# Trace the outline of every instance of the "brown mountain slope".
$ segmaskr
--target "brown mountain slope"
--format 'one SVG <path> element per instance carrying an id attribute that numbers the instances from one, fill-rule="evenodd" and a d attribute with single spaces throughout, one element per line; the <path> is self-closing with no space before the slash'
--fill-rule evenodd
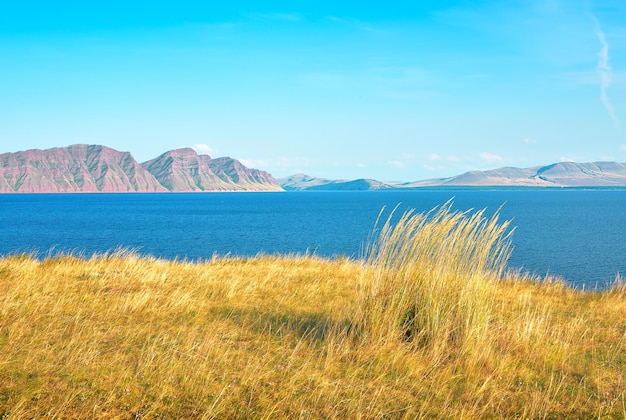
<path id="1" fill-rule="evenodd" d="M 271 175 L 263 171 L 247 168 L 237 160 L 227 157 L 212 159 L 207 155 L 198 155 L 193 149 L 185 148 L 167 152 L 152 160 L 142 163 L 142 167 L 154 175 L 157 180 L 170 191 L 281 191 L 282 189 Z"/>
<path id="2" fill-rule="evenodd" d="M 339 181 L 312 177 L 304 174 L 299 174 L 279 179 L 279 183 L 287 190 L 328 190 L 345 189 L 356 190 L 405 189 L 429 187 L 626 187 L 626 163 L 610 162 L 595 162 L 587 163 L 562 162 L 549 165 L 526 168 L 505 167 L 497 169 L 482 171 L 472 171 L 448 178 L 428 179 L 418 181 L 401 183 L 397 182 L 385 183 L 371 180 Z"/>
<path id="3" fill-rule="evenodd" d="M 195 191 L 218 190 L 222 183 L 220 179 L 210 170 L 205 159 L 201 158 L 193 149 L 187 148 L 169 151 L 152 160 L 142 163 L 141 166 L 153 175 L 158 181 L 162 185 L 170 191 Z"/>
<path id="4" fill-rule="evenodd" d="M 212 159 L 205 155 L 198 155 L 193 149 L 180 149 L 167 152 L 156 158 L 140 165 L 129 152 L 120 152 L 105 146 L 80 144 L 67 147 L 42 150 L 36 149 L 13 153 L 0 154 L 0 193 L 52 193 L 75 192 L 137 192 L 198 191 L 283 191 L 275 179 L 266 172 L 248 168 L 236 160 L 229 158 Z"/>
<path id="5" fill-rule="evenodd" d="M 50 193 L 63 192 L 107 192 L 166 191 L 151 174 L 144 170 L 128 152 L 120 152 L 105 146 L 80 144 L 67 147 L 42 150 L 37 149 L 14 153 L 7 153 L 0 155 L 0 192 Z"/>
<path id="6" fill-rule="evenodd" d="M 282 190 L 277 181 L 267 172 L 256 169 L 248 169 L 238 160 L 226 157 L 209 160 L 208 164 L 211 170 L 224 182 L 232 187 L 244 188 L 250 190 Z"/>

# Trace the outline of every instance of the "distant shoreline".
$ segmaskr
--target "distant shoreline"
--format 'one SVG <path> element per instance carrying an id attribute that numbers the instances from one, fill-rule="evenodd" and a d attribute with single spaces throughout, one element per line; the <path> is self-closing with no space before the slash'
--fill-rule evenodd
<path id="1" fill-rule="evenodd" d="M 363 190 L 312 189 L 294 190 L 264 190 L 216 191 L 78 191 L 56 192 L 0 192 L 0 196 L 15 195 L 99 195 L 103 194 L 108 195 L 118 194 L 125 195 L 140 195 L 153 194 L 157 195 L 202 194 L 221 194 L 280 193 L 314 193 L 318 192 L 331 193 L 352 193 L 356 192 L 373 193 L 396 192 L 435 191 L 469 190 L 484 191 L 502 191 L 513 190 L 542 191 L 546 190 L 555 191 L 561 190 L 566 191 L 626 191 L 626 186 L 547 186 L 543 187 L 539 186 L 459 186 L 448 185 L 444 186 L 433 186 L 402 188 L 394 188 Z"/>

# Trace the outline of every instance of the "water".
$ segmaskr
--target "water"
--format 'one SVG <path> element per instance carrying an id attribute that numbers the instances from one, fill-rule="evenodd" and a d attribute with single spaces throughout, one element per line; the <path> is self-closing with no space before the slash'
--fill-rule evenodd
<path id="1" fill-rule="evenodd" d="M 89 255 L 123 247 L 137 250 L 141 254 L 170 259 L 205 259 L 217 255 L 297 254 L 310 253 L 328 257 L 339 256 L 358 257 L 382 207 L 392 208 L 400 203 L 400 211 L 410 208 L 425 212 L 454 198 L 454 210 L 486 209 L 490 214 L 502 205 L 501 216 L 503 220 L 512 219 L 514 249 L 509 266 L 540 275 L 550 274 L 562 277 L 576 287 L 602 287 L 614 279 L 618 272 L 626 273 L 626 190 L 454 190 L 385 191 L 377 192 L 340 192 L 143 194 L 0 195 L 0 254 L 4 255 L 24 252 L 42 255 L 59 252 L 73 252 Z"/>

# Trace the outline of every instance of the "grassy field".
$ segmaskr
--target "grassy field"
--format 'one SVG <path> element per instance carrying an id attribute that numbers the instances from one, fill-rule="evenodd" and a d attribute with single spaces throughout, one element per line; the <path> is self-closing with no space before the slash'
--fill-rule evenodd
<path id="1" fill-rule="evenodd" d="M 362 261 L 321 259 L 309 256 L 261 256 L 249 259 L 219 258 L 203 262 L 178 262 L 145 258 L 123 252 L 85 258 L 66 256 L 38 260 L 27 255 L 0 258 L 0 418 L 494 418 L 626 418 L 626 288 L 621 282 L 604 292 L 579 292 L 553 279 L 532 279 L 503 271 L 508 253 L 507 224 L 475 214 L 452 213 L 446 206 L 428 215 L 407 214 L 396 224 L 381 223 Z"/>

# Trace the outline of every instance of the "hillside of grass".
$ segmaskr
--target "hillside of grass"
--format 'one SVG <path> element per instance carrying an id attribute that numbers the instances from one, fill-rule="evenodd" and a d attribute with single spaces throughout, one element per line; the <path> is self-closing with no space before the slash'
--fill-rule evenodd
<path id="1" fill-rule="evenodd" d="M 247 259 L 217 258 L 203 262 L 166 261 L 120 252 L 86 258 L 67 256 L 41 259 L 23 255 L 0 258 L 0 418 L 375 418 L 591 418 L 626 418 L 626 289 L 622 282 L 603 292 L 576 291 L 553 279 L 526 278 L 503 270 L 508 255 L 507 224 L 475 214 L 454 213 L 445 207 L 426 215 L 405 214 L 397 223 L 381 223 L 362 261 L 324 259 L 308 256 L 261 256 Z"/>

